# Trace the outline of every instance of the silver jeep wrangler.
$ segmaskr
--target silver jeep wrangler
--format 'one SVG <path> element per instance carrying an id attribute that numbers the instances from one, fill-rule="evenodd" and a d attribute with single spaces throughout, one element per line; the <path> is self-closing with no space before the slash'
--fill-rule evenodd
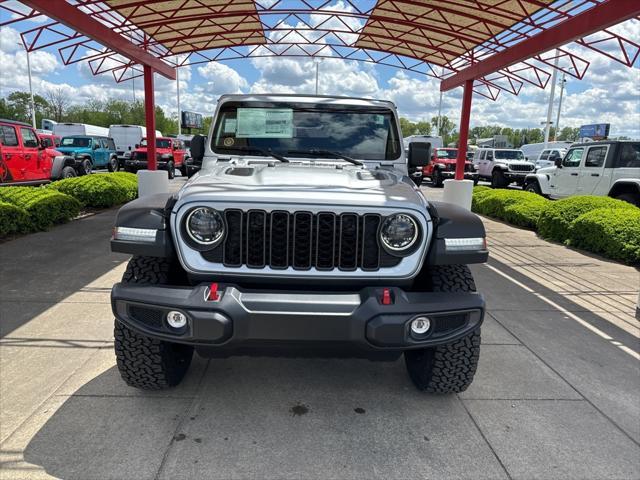
<path id="1" fill-rule="evenodd" d="M 430 144 L 413 142 L 405 156 L 396 108 L 391 102 L 348 98 L 283 95 L 227 95 L 220 98 L 209 137 L 195 136 L 191 145 L 192 157 L 202 161 L 203 169 L 189 180 L 178 193 L 144 196 L 119 209 L 111 245 L 113 251 L 133 254 L 122 280 L 112 289 L 112 306 L 115 317 L 115 348 L 119 372 L 130 386 L 155 390 L 179 384 L 187 370 L 194 352 L 209 357 L 240 355 L 343 356 L 395 360 L 404 354 L 409 375 L 419 389 L 439 393 L 461 392 L 471 384 L 479 360 L 480 332 L 485 306 L 467 264 L 487 261 L 484 225 L 474 214 L 451 204 L 428 201 L 407 175 L 408 169 L 425 165 L 430 159 Z"/>

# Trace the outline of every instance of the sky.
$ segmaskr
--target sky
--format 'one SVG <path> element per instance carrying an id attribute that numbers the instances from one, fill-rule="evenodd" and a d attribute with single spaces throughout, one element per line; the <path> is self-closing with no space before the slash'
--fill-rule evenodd
<path id="1" fill-rule="evenodd" d="M 315 93 L 315 64 L 311 58 L 266 57 L 218 62 L 182 67 L 180 71 L 180 93 L 182 109 L 209 115 L 214 113 L 217 98 L 223 93 Z M 611 136 L 623 135 L 640 139 L 640 61 L 630 68 L 591 50 L 572 44 L 568 48 L 590 62 L 585 78 L 578 80 L 568 76 L 563 100 L 560 127 L 597 123 L 611 123 Z M 418 73 L 361 62 L 327 58 L 319 63 L 319 93 L 384 99 L 394 101 L 401 115 L 414 121 L 429 120 L 438 113 L 439 81 Z M 142 78 L 117 84 L 110 73 L 93 76 L 86 61 L 64 67 L 55 47 L 30 53 L 34 93 L 44 95 L 48 90 L 60 88 L 66 91 L 74 104 L 81 104 L 89 100 L 119 99 L 129 101 L 143 98 Z M 525 84 L 518 96 L 501 92 L 496 102 L 474 94 L 471 116 L 471 126 L 494 125 L 516 128 L 540 127 L 546 119 L 550 82 L 546 90 Z M 28 91 L 26 55 L 21 45 L 19 32 L 40 25 L 46 19 L 40 18 L 37 22 L 26 21 L 3 28 L 0 34 L 0 96 L 5 96 L 16 90 Z M 177 114 L 176 83 L 156 75 L 156 102 L 170 115 Z M 462 89 L 458 88 L 443 94 L 443 112 L 458 125 L 460 112 Z M 630 20 L 611 29 L 640 44 L 640 20 Z M 338 10 L 346 7 L 337 0 L 332 7 Z M 556 89 L 556 109 L 559 89 Z"/>

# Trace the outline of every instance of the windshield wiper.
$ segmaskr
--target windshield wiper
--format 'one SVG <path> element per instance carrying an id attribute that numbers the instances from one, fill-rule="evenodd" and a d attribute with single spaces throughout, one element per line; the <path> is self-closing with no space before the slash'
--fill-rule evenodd
<path id="1" fill-rule="evenodd" d="M 330 155 L 336 158 L 342 159 L 355 165 L 361 166 L 364 164 L 360 161 L 352 158 L 337 152 L 327 150 L 315 149 L 310 149 L 308 150 L 291 150 L 287 151 L 287 154 L 297 154 L 320 155 Z"/>
<path id="2" fill-rule="evenodd" d="M 230 146 L 216 146 L 215 149 L 231 150 L 235 150 L 243 152 L 254 152 L 262 154 L 264 156 L 269 156 L 274 158 L 282 162 L 287 163 L 290 161 L 285 157 L 272 151 L 271 149 L 266 150 L 258 147 L 244 146 L 238 146 L 234 147 Z"/>

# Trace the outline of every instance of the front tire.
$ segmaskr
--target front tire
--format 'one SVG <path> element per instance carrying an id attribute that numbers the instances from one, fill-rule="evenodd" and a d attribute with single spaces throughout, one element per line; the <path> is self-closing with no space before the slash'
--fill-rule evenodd
<path id="1" fill-rule="evenodd" d="M 72 178 L 77 176 L 77 173 L 75 169 L 71 166 L 67 166 L 62 169 L 60 176 L 61 179 Z"/>
<path id="2" fill-rule="evenodd" d="M 542 195 L 542 193 L 539 185 L 537 181 L 532 181 L 528 183 L 525 186 L 524 190 L 530 192 L 535 193 L 539 195 Z"/>
<path id="3" fill-rule="evenodd" d="M 432 182 L 434 187 L 439 188 L 443 186 L 443 177 L 441 172 L 439 169 L 435 169 L 433 173 Z"/>
<path id="4" fill-rule="evenodd" d="M 88 159 L 83 159 L 81 163 L 79 168 L 81 176 L 82 175 L 88 175 L 92 173 L 92 164 L 90 160 Z"/>
<path id="5" fill-rule="evenodd" d="M 640 194 L 628 193 L 623 193 L 613 197 L 616 199 L 624 201 L 636 206 L 636 207 L 640 207 Z"/>
<path id="6" fill-rule="evenodd" d="M 107 167 L 108 171 L 113 173 L 114 172 L 118 171 L 119 167 L 119 163 L 117 158 L 113 157 L 109 160 Z"/>
<path id="7" fill-rule="evenodd" d="M 501 170 L 495 170 L 492 172 L 491 183 L 491 187 L 494 188 L 502 188 L 506 186 L 507 184 L 504 174 Z"/>
<path id="8" fill-rule="evenodd" d="M 168 388 L 179 384 L 184 377 L 190 365 L 193 354 L 192 346 L 163 341 L 148 337 L 130 328 L 116 320 L 114 330 L 114 344 L 118 369 L 123 380 L 130 386 L 145 390 L 158 390 Z M 168 284 L 171 276 L 171 264 L 167 259 L 154 257 L 134 256 L 129 262 L 122 279 L 122 283 L 151 284 Z"/>
<path id="9" fill-rule="evenodd" d="M 174 179 L 175 177 L 175 166 L 172 160 L 167 163 L 168 178 L 170 179 Z"/>
<path id="10" fill-rule="evenodd" d="M 471 384 L 478 366 L 481 338 L 480 327 L 469 334 L 451 343 L 423 349 L 409 350 L 404 353 L 406 367 L 409 375 L 415 386 L 420 390 L 431 393 L 447 394 L 464 392 Z M 430 273 L 431 290 L 435 292 L 474 292 L 476 289 L 472 274 L 466 265 L 443 265 L 441 266 L 432 266 Z"/>

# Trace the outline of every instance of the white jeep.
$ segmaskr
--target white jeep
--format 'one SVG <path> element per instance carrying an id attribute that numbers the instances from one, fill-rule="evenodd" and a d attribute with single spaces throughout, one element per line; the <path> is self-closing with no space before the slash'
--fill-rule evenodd
<path id="1" fill-rule="evenodd" d="M 478 173 L 479 178 L 490 181 L 493 188 L 503 188 L 514 182 L 522 185 L 527 174 L 535 170 L 535 165 L 531 162 L 527 161 L 524 154 L 521 150 L 500 148 L 482 148 L 476 151 L 473 162 Z"/>
<path id="2" fill-rule="evenodd" d="M 553 198 L 561 198 L 573 195 L 591 195 L 608 196 L 627 201 L 640 207 L 640 141 L 601 141 L 573 145 L 562 159 L 555 159 L 556 166 L 541 169 L 525 177 L 525 190 Z"/>

